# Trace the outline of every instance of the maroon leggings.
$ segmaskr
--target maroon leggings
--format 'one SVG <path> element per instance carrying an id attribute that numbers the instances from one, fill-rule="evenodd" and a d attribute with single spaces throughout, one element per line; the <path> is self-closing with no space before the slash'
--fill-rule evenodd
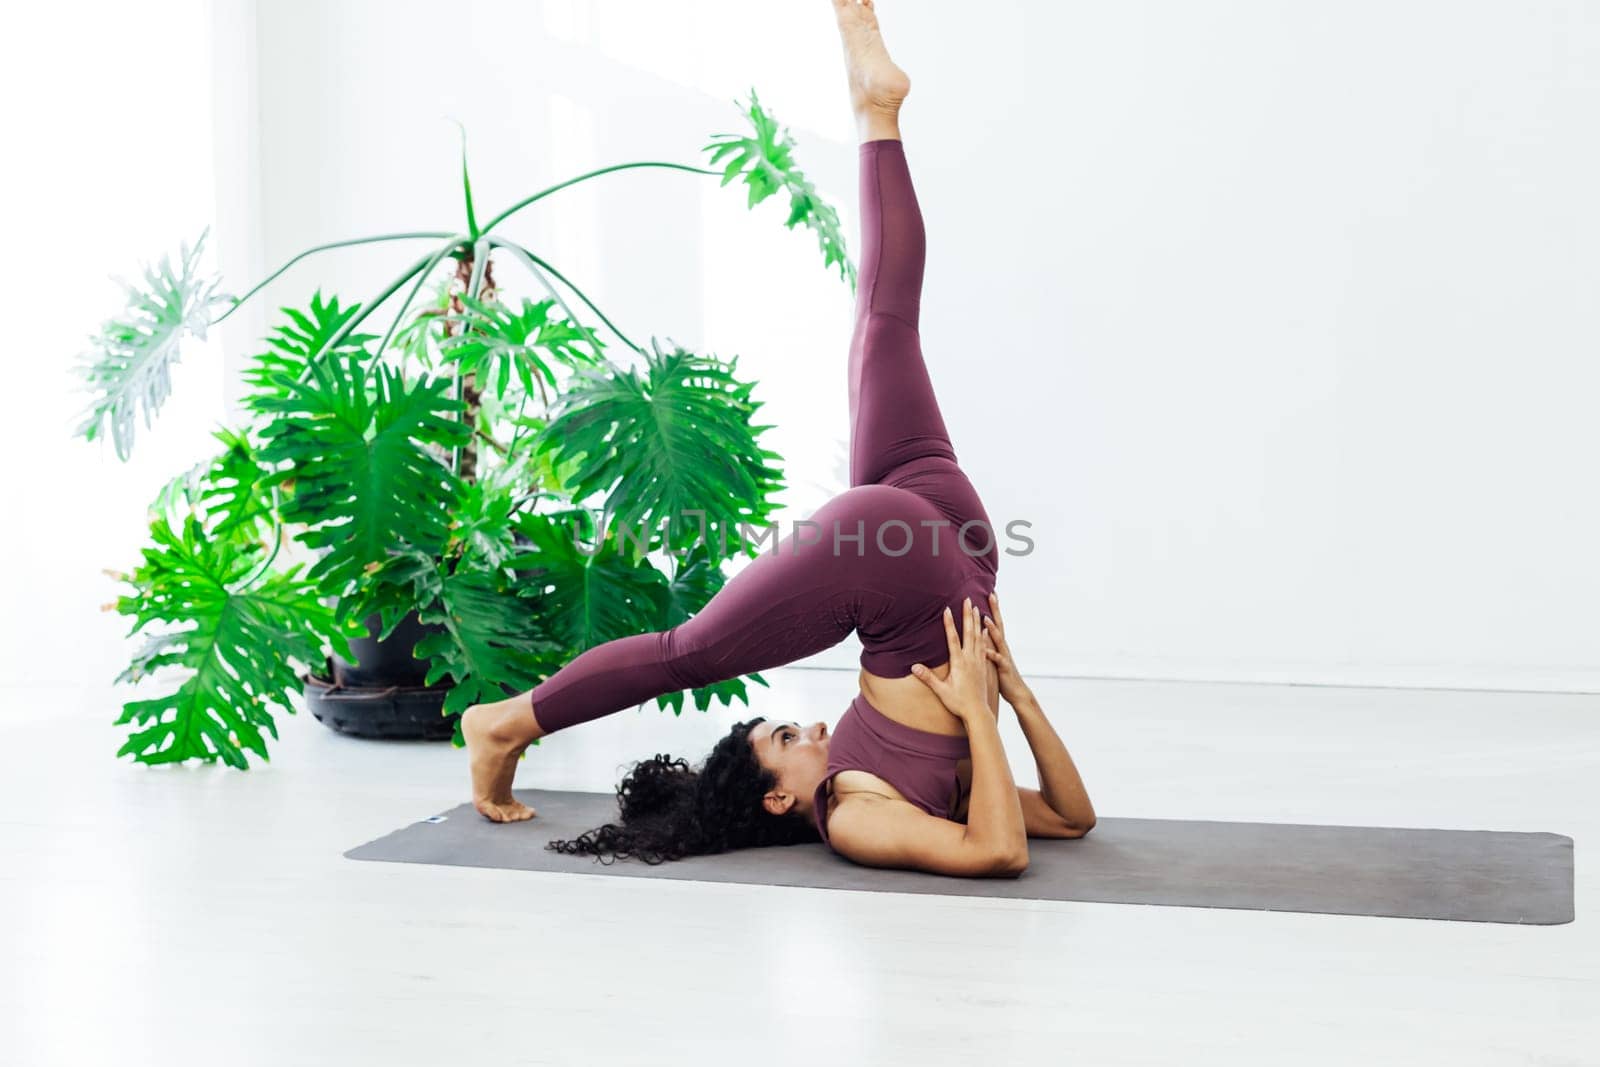
<path id="1" fill-rule="evenodd" d="M 967 595 L 986 612 L 999 564 L 998 537 L 972 484 L 959 467 L 921 354 L 918 324 L 925 251 L 925 231 L 900 140 L 872 140 L 859 145 L 861 256 L 854 331 L 849 354 L 850 489 L 838 494 L 732 577 L 695 616 L 668 630 L 623 637 L 586 650 L 531 691 L 537 721 L 546 734 L 638 705 L 647 699 L 790 663 L 836 645 L 855 631 L 863 646 L 860 665 L 875 676 L 904 677 L 915 662 L 934 668 L 949 659 L 942 614 L 947 605 L 958 615 Z"/>

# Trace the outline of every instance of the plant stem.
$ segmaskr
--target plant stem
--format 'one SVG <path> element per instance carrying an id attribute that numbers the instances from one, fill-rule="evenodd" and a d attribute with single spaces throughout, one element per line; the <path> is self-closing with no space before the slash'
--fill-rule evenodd
<path id="1" fill-rule="evenodd" d="M 397 278 L 374 300 L 361 306 L 359 311 L 348 320 L 307 362 L 307 370 L 316 357 L 334 349 L 360 325 L 364 320 L 369 315 L 404 284 L 419 272 L 425 270 L 429 262 L 436 262 L 435 255 L 421 258 Z M 461 235 L 452 235 L 449 247 L 453 247 L 460 243 Z M 381 358 L 381 350 L 374 359 Z"/>
<path id="2" fill-rule="evenodd" d="M 503 445 L 492 436 L 480 428 L 475 428 L 474 433 L 485 441 L 503 456 L 508 456 L 509 452 L 507 446 Z"/>
<path id="3" fill-rule="evenodd" d="M 405 314 L 426 282 L 430 273 L 448 254 L 461 246 L 460 241 L 452 240 L 441 247 L 421 270 L 417 277 L 417 281 L 401 306 L 389 328 L 383 337 L 377 349 L 379 356 L 387 348 L 389 343 Z"/>
<path id="4" fill-rule="evenodd" d="M 283 545 L 285 528 L 285 524 L 280 517 L 281 513 L 281 498 L 278 485 L 273 485 L 271 489 L 273 501 L 272 506 L 272 514 L 274 521 L 273 547 L 271 552 L 246 579 L 236 585 L 234 592 L 241 592 L 250 588 L 264 575 L 275 559 Z"/>
<path id="5" fill-rule="evenodd" d="M 281 275 L 297 262 L 317 252 L 344 247 L 398 240 L 451 238 L 451 234 L 443 232 L 406 232 L 340 241 L 315 246 L 296 255 L 242 296 L 235 299 L 232 307 L 211 321 L 212 326 L 227 318 L 252 296 Z"/>
<path id="6" fill-rule="evenodd" d="M 497 215 L 482 227 L 482 232 L 487 233 L 510 216 L 525 207 L 568 186 L 609 173 L 636 168 L 653 167 L 679 170 L 694 173 L 716 176 L 722 175 L 721 171 L 668 162 L 645 161 L 613 165 L 585 173 L 554 185 L 517 202 Z"/>
<path id="7" fill-rule="evenodd" d="M 451 447 L 451 473 L 459 479 L 461 471 L 461 459 L 462 447 L 458 444 Z M 457 374 L 454 378 L 454 399 L 458 407 L 464 407 L 464 375 Z"/>
<path id="8" fill-rule="evenodd" d="M 595 347 L 598 354 L 598 344 L 592 331 L 583 325 L 534 260 L 533 255 L 516 242 L 502 238 L 490 238 L 494 246 L 504 248 L 523 260 L 524 264 L 535 277 L 572 323 L 584 330 L 587 338 Z"/>
<path id="9" fill-rule="evenodd" d="M 560 272 L 548 263 L 514 242 L 501 238 L 496 238 L 492 240 L 496 246 L 504 247 L 525 261 L 526 265 L 544 281 L 541 268 L 554 276 L 577 295 L 623 343 L 640 354 L 644 354 L 644 349 L 635 343 L 618 329 L 584 293 Z M 546 287 L 575 325 L 579 321 L 546 280 Z"/>
<path id="10" fill-rule="evenodd" d="M 382 355 L 389 345 L 389 339 L 395 337 L 395 332 L 400 326 L 400 322 L 416 297 L 422 290 L 422 286 L 427 285 L 427 278 L 447 255 L 462 247 L 460 242 L 451 242 L 439 249 L 416 276 L 416 285 L 411 286 L 411 292 L 406 294 L 405 302 L 400 307 L 382 340 L 378 342 L 378 355 Z"/>

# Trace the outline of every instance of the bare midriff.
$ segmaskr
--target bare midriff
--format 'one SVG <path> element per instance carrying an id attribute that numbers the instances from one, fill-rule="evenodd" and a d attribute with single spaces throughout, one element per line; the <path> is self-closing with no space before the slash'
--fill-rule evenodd
<path id="1" fill-rule="evenodd" d="M 885 678 L 861 669 L 859 673 L 860 690 L 870 704 L 888 718 L 918 730 L 951 736 L 963 736 L 967 732 L 964 723 L 946 708 L 935 692 L 913 675 L 896 678 Z M 843 795 L 858 794 L 908 802 L 907 798 L 881 777 L 863 770 L 841 770 L 831 778 L 827 810 L 830 817 Z M 970 792 L 970 760 L 964 760 L 957 769 L 962 781 L 962 798 L 956 813 L 959 821 L 965 820 L 967 799 Z M 997 667 L 989 663 L 986 698 L 991 711 L 998 716 L 999 704 Z M 931 669 L 940 680 L 948 679 L 950 666 L 948 662 Z"/>

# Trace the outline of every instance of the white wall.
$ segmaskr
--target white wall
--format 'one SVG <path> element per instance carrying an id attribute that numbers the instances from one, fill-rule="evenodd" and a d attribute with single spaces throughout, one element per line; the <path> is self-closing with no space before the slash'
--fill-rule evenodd
<path id="1" fill-rule="evenodd" d="M 0 394 L 0 454 L 4 461 L 6 519 L 0 523 L 5 609 L 0 638 L 0 681 L 9 692 L 0 716 L 51 718 L 70 706 L 73 691 L 92 690 L 106 701 L 105 760 L 122 740 L 111 724 L 131 689 L 103 698 L 140 639 L 126 640 L 130 619 L 99 608 L 129 590 L 101 570 L 132 571 L 147 540 L 146 506 L 165 483 L 215 450 L 210 433 L 222 413 L 222 361 L 217 340 L 188 346 L 173 375 L 173 393 L 151 429 L 139 420 L 131 461 L 118 461 L 108 437 L 90 444 L 73 436 L 88 395 L 79 392 L 74 359 L 105 319 L 122 311 L 124 295 L 112 276 L 143 283 L 143 265 L 169 253 L 176 264 L 181 240 L 193 243 L 214 218 L 210 46 L 207 5 L 191 0 L 142 4 L 25 5 L 6 10 L 7 59 L 0 67 L 0 135 L 8 149 L 1 202 L 8 250 L 0 264 L 0 290 L 7 294 L 5 389 Z M 217 232 L 213 229 L 201 261 L 214 270 Z"/>
<path id="2" fill-rule="evenodd" d="M 998 521 L 1029 520 L 1036 551 L 1003 561 L 1000 589 L 1023 668 L 1034 673 L 1591 690 L 1600 688 L 1595 420 L 1600 160 L 1592 130 L 1600 108 L 1600 9 L 1582 3 L 1114 4 L 881 0 L 888 42 L 916 84 L 903 124 L 930 237 L 923 336 L 957 449 Z M 380 231 L 460 225 L 456 118 L 466 125 L 479 205 L 494 206 L 594 165 L 642 157 L 694 162 L 707 133 L 742 128 L 730 100 L 752 82 L 795 133 L 802 163 L 855 227 L 854 139 L 828 5 L 819 0 L 766 3 L 548 0 L 517 5 L 292 1 L 259 10 L 260 226 L 268 267 L 316 242 Z M 789 464 L 791 519 L 845 486 L 843 372 L 850 308 L 847 290 L 823 272 L 811 235 L 782 232 L 772 203 L 753 216 L 710 179 L 647 172 L 613 177 L 545 204 L 511 226 L 635 330 L 742 357 Z M 343 253 L 298 268 L 271 290 L 272 305 L 305 302 L 315 284 L 363 300 L 401 261 L 394 249 Z M 852 641 L 809 662 L 849 668 L 859 648 Z"/>

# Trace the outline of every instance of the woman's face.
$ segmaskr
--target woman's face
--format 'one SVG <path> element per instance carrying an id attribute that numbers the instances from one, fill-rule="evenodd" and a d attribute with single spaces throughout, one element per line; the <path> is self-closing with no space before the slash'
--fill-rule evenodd
<path id="1" fill-rule="evenodd" d="M 777 785 L 767 793 L 764 803 L 772 814 L 783 814 L 795 811 L 809 812 L 816 789 L 825 776 L 830 738 L 826 724 L 820 720 L 804 728 L 794 721 L 764 720 L 752 728 L 749 737 L 759 762 L 777 777 Z"/>

